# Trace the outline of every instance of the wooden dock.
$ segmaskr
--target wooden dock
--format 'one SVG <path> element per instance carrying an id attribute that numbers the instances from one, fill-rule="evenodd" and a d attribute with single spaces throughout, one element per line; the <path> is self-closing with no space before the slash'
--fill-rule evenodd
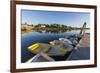
<path id="1" fill-rule="evenodd" d="M 90 47 L 90 34 L 84 34 L 84 35 L 80 41 L 79 40 L 79 44 L 77 44 L 76 49 L 81 48 Z"/>
<path id="2" fill-rule="evenodd" d="M 74 50 L 73 50 L 69 56 L 66 60 L 86 60 L 90 59 L 90 34 L 85 34 L 79 42 L 79 44 L 77 44 L 77 45 Z"/>

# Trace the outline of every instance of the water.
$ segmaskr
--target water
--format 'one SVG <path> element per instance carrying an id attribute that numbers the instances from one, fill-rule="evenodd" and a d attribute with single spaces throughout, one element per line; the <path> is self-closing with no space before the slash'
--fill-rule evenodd
<path id="1" fill-rule="evenodd" d="M 28 51 L 27 48 L 28 47 L 33 44 L 38 42 L 43 43 L 49 43 L 50 41 L 57 40 L 60 38 L 65 38 L 69 36 L 69 35 L 78 34 L 79 34 L 80 30 L 74 30 L 74 31 L 60 32 L 55 33 L 57 32 L 53 33 L 49 32 L 42 33 L 38 32 L 33 32 L 23 33 L 21 39 L 21 62 L 25 62 L 29 59 L 34 56 L 34 54 Z"/>

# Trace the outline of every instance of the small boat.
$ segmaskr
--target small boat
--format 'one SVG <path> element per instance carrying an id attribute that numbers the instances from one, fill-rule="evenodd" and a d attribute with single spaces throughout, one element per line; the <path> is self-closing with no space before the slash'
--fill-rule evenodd
<path id="1" fill-rule="evenodd" d="M 28 47 L 28 50 L 34 54 L 43 53 L 48 55 L 51 56 L 65 55 L 66 53 L 71 51 L 73 48 L 74 47 L 66 42 L 64 42 L 59 40 L 55 40 L 51 42 L 54 43 L 54 44 L 38 43 L 36 43 Z M 56 43 L 57 44 L 55 44 L 55 43 Z"/>
<path id="2" fill-rule="evenodd" d="M 60 41 L 68 42 L 67 43 L 72 45 L 72 43 L 69 39 L 65 38 L 59 38 Z"/>
<path id="3" fill-rule="evenodd" d="M 33 44 L 30 46 L 28 48 L 29 51 L 35 54 L 43 52 L 44 53 L 46 53 L 50 47 L 50 44 L 42 43 L 37 43 Z"/>
<path id="4" fill-rule="evenodd" d="M 67 38 L 59 38 L 59 40 L 65 42 L 69 45 L 71 45 L 75 47 L 78 43 L 79 42 L 78 37 L 75 36 L 71 37 L 71 36 Z"/>
<path id="5" fill-rule="evenodd" d="M 34 44 L 28 47 L 28 51 L 29 50 L 33 51 L 39 48 L 40 47 L 40 43 L 35 43 L 37 44 Z"/>

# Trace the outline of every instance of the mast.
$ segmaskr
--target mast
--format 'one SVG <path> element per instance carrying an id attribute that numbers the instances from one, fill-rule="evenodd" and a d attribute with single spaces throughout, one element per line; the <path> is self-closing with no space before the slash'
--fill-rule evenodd
<path id="1" fill-rule="evenodd" d="M 82 26 L 81 30 L 79 34 L 81 35 L 85 33 L 86 24 L 88 23 L 84 22 L 83 27 Z"/>

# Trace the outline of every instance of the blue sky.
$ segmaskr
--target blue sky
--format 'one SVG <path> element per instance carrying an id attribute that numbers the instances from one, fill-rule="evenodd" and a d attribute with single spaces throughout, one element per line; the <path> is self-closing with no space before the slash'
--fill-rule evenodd
<path id="1" fill-rule="evenodd" d="M 21 10 L 21 14 L 22 18 L 21 16 L 22 23 L 21 21 L 22 24 L 26 22 L 29 24 L 31 24 L 36 25 L 40 23 L 49 24 L 57 23 L 60 24 L 64 24 L 70 26 L 77 27 L 75 26 L 80 27 L 81 27 L 85 21 L 87 23 L 87 27 L 91 26 L 90 25 L 90 13 L 83 12 L 79 13 L 81 12 L 68 12 L 54 11 L 47 11 L 33 10 Z"/>

